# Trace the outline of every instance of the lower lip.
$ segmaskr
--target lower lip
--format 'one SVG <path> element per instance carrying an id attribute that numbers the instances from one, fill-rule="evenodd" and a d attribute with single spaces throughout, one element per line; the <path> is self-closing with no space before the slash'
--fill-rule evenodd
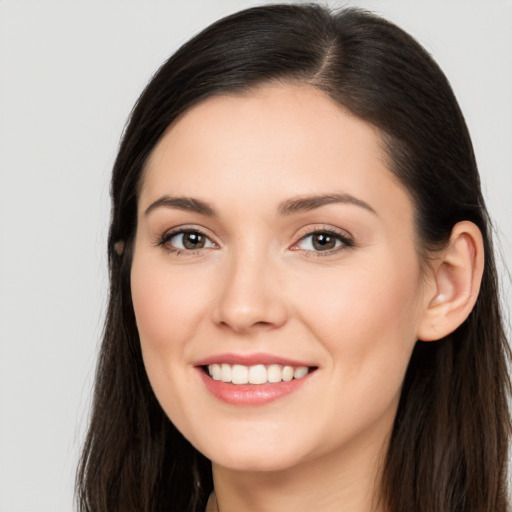
<path id="1" fill-rule="evenodd" d="M 236 385 L 215 380 L 209 376 L 200 368 L 198 368 L 201 377 L 208 391 L 217 398 L 227 403 L 234 405 L 245 405 L 252 406 L 263 405 L 269 403 L 292 393 L 300 388 L 310 378 L 311 372 L 304 377 L 287 382 L 272 383 L 256 385 Z"/>

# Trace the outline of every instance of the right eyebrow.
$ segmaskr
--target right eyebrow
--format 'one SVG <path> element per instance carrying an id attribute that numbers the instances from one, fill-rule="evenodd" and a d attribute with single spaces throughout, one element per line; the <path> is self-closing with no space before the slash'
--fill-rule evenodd
<path id="1" fill-rule="evenodd" d="M 164 195 L 149 205 L 143 214 L 147 215 L 154 210 L 161 207 L 172 208 L 181 210 L 194 212 L 203 215 L 210 217 L 214 217 L 218 214 L 211 205 L 201 200 L 185 197 L 173 197 L 166 195 Z"/>
<path id="2" fill-rule="evenodd" d="M 365 209 L 377 215 L 377 212 L 367 203 L 349 194 L 344 194 L 335 193 L 331 194 L 326 194 L 301 197 L 283 202 L 279 208 L 280 215 L 289 215 L 311 210 L 327 205 L 336 203 L 347 204 L 351 204 Z"/>

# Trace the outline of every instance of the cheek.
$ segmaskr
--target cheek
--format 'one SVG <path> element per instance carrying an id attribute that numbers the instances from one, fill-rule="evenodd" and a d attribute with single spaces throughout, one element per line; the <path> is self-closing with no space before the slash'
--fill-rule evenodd
<path id="1" fill-rule="evenodd" d="M 419 303 L 420 291 L 419 269 L 415 255 L 397 255 L 389 253 L 367 261 L 358 260 L 358 265 L 340 267 L 338 272 L 318 273 L 296 296 L 302 298 L 299 307 L 303 321 L 322 343 L 331 356 L 333 365 L 342 366 L 344 378 L 378 380 L 382 374 L 392 379 L 394 387 L 400 384 L 416 340 L 416 328 L 420 312 Z"/>
<path id="2" fill-rule="evenodd" d="M 169 265 L 165 254 L 158 254 L 142 249 L 134 255 L 131 273 L 131 285 L 132 299 L 145 369 L 152 387 L 158 400 L 168 415 L 179 424 L 188 405 L 182 399 L 188 396 L 184 387 L 190 369 L 187 364 L 191 362 L 190 349 L 190 340 L 197 336 L 201 320 L 205 315 L 205 308 L 210 299 L 205 295 L 212 288 L 200 269 L 193 272 L 187 271 L 179 267 Z"/>
<path id="3" fill-rule="evenodd" d="M 332 414 L 332 425 L 346 425 L 346 433 L 362 431 L 367 426 L 381 423 L 390 428 L 395 415 L 405 372 L 416 341 L 415 328 L 418 309 L 415 305 L 418 295 L 416 266 L 396 266 L 394 270 L 381 259 L 382 267 L 377 264 L 340 271 L 336 279 L 325 280 L 325 288 L 318 279 L 316 290 L 327 289 L 328 293 L 311 293 L 301 306 L 303 322 L 321 343 L 326 356 L 330 378 L 330 388 L 337 391 L 326 395 L 323 407 Z"/>
<path id="4" fill-rule="evenodd" d="M 143 350 L 151 346 L 152 349 L 161 351 L 178 349 L 180 342 L 192 338 L 198 324 L 197 320 L 201 317 L 208 300 L 204 293 L 208 290 L 208 280 L 200 275 L 192 275 L 188 272 L 181 271 L 153 258 L 146 258 L 143 254 L 134 258 L 131 275 L 131 281 L 132 299 L 138 328 Z"/>

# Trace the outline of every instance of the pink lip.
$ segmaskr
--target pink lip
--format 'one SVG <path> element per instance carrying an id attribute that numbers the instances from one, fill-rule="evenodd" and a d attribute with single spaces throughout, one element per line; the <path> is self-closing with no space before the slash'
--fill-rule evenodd
<path id="1" fill-rule="evenodd" d="M 314 365 L 303 362 L 269 354 L 262 353 L 248 354 L 240 354 L 227 353 L 223 354 L 219 354 L 205 358 L 194 363 L 194 366 L 206 366 L 212 364 L 220 364 L 224 363 L 232 365 L 234 364 L 238 364 L 246 366 L 251 366 L 259 364 L 267 365 L 276 364 L 286 365 L 296 367 L 301 367 L 305 366 L 310 367 Z"/>
<path id="2" fill-rule="evenodd" d="M 263 405 L 285 396 L 299 389 L 305 382 L 309 380 L 311 373 L 302 378 L 286 382 L 273 383 L 257 385 L 236 385 L 215 380 L 208 375 L 199 367 L 198 371 L 202 380 L 209 392 L 217 398 L 229 404 L 241 406 L 252 406 Z"/>
<path id="3" fill-rule="evenodd" d="M 242 354 L 225 353 L 210 356 L 193 363 L 208 391 L 217 398 L 227 403 L 240 406 L 244 405 L 249 406 L 263 405 L 285 396 L 297 390 L 308 381 L 312 372 L 302 378 L 286 382 L 272 383 L 256 385 L 236 385 L 212 379 L 202 368 L 212 364 L 238 364 L 246 366 L 251 366 L 259 364 L 269 365 L 274 364 L 286 365 L 296 367 L 310 367 L 315 366 L 306 362 L 264 353 Z"/>

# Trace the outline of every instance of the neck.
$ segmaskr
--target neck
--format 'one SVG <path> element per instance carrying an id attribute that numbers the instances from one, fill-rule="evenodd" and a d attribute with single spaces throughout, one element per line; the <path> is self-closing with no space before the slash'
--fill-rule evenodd
<path id="1" fill-rule="evenodd" d="M 278 471 L 236 471 L 213 464 L 213 471 L 215 494 L 210 503 L 212 512 L 281 512 L 286 509 L 301 512 L 316 510 L 324 512 L 385 512 L 380 499 L 380 484 L 382 464 L 387 446 L 387 441 L 385 446 L 375 447 L 372 443 L 345 448 L 341 451 L 333 451 L 313 461 L 305 461 L 293 467 Z"/>

